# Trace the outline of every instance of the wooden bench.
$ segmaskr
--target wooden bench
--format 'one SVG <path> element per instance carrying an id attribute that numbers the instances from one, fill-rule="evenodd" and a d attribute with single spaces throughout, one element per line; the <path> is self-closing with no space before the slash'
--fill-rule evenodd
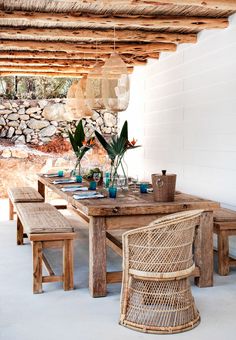
<path id="1" fill-rule="evenodd" d="M 9 219 L 12 220 L 14 219 L 14 213 L 15 215 L 14 206 L 16 203 L 31 202 L 42 202 L 45 200 L 42 196 L 38 191 L 31 187 L 16 187 L 12 188 L 8 188 L 9 205 Z"/>
<path id="2" fill-rule="evenodd" d="M 228 275 L 230 266 L 236 266 L 236 259 L 229 256 L 229 236 L 236 236 L 236 212 L 228 209 L 222 208 L 214 211 L 214 233 L 217 234 L 218 244 L 218 271 L 220 275 Z"/>
<path id="3" fill-rule="evenodd" d="M 32 243 L 33 259 L 33 293 L 42 293 L 42 283 L 51 282 L 62 281 L 64 290 L 70 290 L 74 288 L 73 279 L 73 240 L 75 237 L 75 233 L 69 222 L 67 220 L 55 207 L 47 203 L 16 203 L 15 207 L 17 214 L 17 244 L 22 246 L 25 233 Z M 63 274 L 59 276 L 55 274 L 43 252 L 45 248 L 63 248 Z M 42 264 L 44 263 L 49 275 L 44 277 L 42 274 Z"/>

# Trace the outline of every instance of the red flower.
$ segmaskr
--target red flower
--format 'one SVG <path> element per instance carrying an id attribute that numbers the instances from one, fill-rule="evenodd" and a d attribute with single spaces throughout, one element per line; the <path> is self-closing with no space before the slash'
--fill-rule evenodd
<path id="1" fill-rule="evenodd" d="M 95 138 L 91 138 L 89 141 L 89 145 L 91 146 L 95 145 Z"/>
<path id="2" fill-rule="evenodd" d="M 130 143 L 133 147 L 137 142 L 137 138 L 135 141 L 134 137 Z"/>
<path id="3" fill-rule="evenodd" d="M 132 141 L 127 141 L 126 147 L 129 149 L 130 148 L 134 148 L 137 142 L 137 138 L 136 141 L 133 137 Z"/>

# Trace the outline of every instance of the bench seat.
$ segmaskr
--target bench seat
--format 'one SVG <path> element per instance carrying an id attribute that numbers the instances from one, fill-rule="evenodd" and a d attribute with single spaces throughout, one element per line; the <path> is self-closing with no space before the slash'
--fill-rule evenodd
<path id="1" fill-rule="evenodd" d="M 42 202 L 45 200 L 42 196 L 38 191 L 31 187 L 15 187 L 13 188 L 9 188 L 8 190 L 9 204 L 9 219 L 13 221 L 14 215 L 14 206 L 16 203 L 29 202 Z"/>
<path id="2" fill-rule="evenodd" d="M 33 293 L 42 293 L 42 282 L 51 282 L 62 281 L 63 283 L 64 290 L 70 290 L 74 288 L 73 279 L 73 241 L 76 235 L 73 228 L 65 217 L 53 206 L 47 203 L 38 202 L 34 203 L 16 203 L 15 207 L 17 214 L 17 244 L 22 246 L 25 234 L 32 243 L 33 259 Z M 43 251 L 46 248 L 63 248 L 63 275 L 56 275 L 53 270 Z M 43 262 L 49 274 L 49 276 L 42 276 L 42 266 Z"/>
<path id="3" fill-rule="evenodd" d="M 236 221 L 236 211 L 234 211 L 229 209 L 223 208 L 218 209 L 214 210 L 213 219 L 214 217 L 214 222 L 232 222 Z"/>
<path id="4" fill-rule="evenodd" d="M 24 231 L 28 234 L 57 233 L 61 233 L 72 232 L 74 231 L 67 219 L 53 206 L 48 203 L 17 203 L 16 206 L 17 211 L 20 217 L 21 221 L 24 226 Z"/>
<path id="5" fill-rule="evenodd" d="M 221 208 L 214 211 L 213 219 L 214 223 L 214 232 L 217 236 L 218 244 L 218 271 L 220 275 L 228 275 L 230 266 L 236 266 L 236 259 L 229 256 L 229 236 L 236 236 L 236 211 L 228 210 L 230 209 Z"/>

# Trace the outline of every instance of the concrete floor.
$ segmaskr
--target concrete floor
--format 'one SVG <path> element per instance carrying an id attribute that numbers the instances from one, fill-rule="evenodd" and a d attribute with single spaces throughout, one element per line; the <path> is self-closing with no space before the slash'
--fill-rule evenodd
<path id="1" fill-rule="evenodd" d="M 107 297 L 94 299 L 90 297 L 88 290 L 88 237 L 87 230 L 83 228 L 79 231 L 79 238 L 76 242 L 75 261 L 75 291 L 64 292 L 60 283 L 44 284 L 44 294 L 32 295 L 31 245 L 27 244 L 23 246 L 16 246 L 15 240 L 16 236 L 16 221 L 7 221 L 8 208 L 6 200 L 1 200 L 0 205 L 0 340 L 60 340 L 65 339 L 72 340 L 76 339 L 85 340 L 115 340 L 152 339 L 156 337 L 161 340 L 169 337 L 161 335 L 148 335 L 133 331 L 118 325 L 119 312 L 120 284 L 110 285 Z M 228 277 L 221 277 L 215 274 L 215 284 L 213 288 L 200 289 L 194 286 L 193 291 L 197 305 L 201 315 L 201 324 L 193 330 L 189 332 L 168 336 L 177 340 L 183 340 L 188 339 L 195 340 L 223 339 L 236 340 L 236 270 L 232 270 Z M 121 265 L 120 258 L 108 251 L 109 267 L 118 270 Z M 58 250 L 48 253 L 52 264 L 59 270 L 60 264 L 60 255 Z"/>

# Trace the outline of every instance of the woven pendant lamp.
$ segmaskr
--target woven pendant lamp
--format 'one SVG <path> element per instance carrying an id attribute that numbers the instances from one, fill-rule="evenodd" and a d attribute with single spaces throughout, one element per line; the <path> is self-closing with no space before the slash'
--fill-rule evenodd
<path id="1" fill-rule="evenodd" d="M 79 80 L 75 80 L 72 84 L 68 91 L 67 96 L 67 102 L 66 106 L 67 110 L 72 118 L 72 119 L 77 120 L 82 118 L 83 117 L 88 117 L 92 115 L 92 111 L 91 110 L 86 103 L 85 97 L 86 87 L 86 77 L 84 76 Z"/>
<path id="2" fill-rule="evenodd" d="M 102 67 L 97 63 L 87 77 L 86 88 L 86 101 L 88 105 L 91 109 L 97 109 L 95 110 L 105 109 L 105 107 L 102 96 L 102 79 L 103 75 L 102 71 Z"/>
<path id="3" fill-rule="evenodd" d="M 105 63 L 103 67 L 102 93 L 103 99 L 106 109 L 112 112 L 126 111 L 129 103 L 129 96 L 130 92 L 129 79 L 127 67 L 125 63 L 117 53 L 112 53 L 109 59 Z"/>

